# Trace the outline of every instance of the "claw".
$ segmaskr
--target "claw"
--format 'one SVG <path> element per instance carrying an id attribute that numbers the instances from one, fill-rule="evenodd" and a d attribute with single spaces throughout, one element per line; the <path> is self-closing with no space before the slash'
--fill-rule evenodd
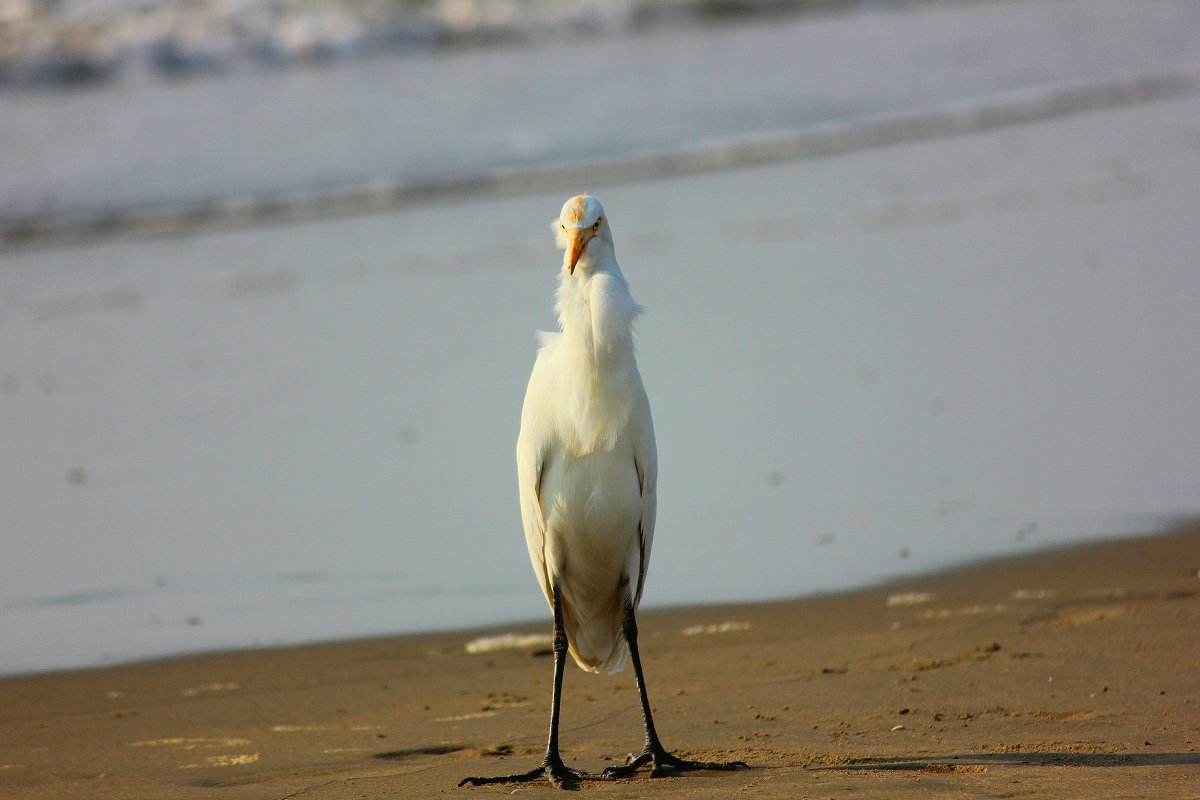
<path id="1" fill-rule="evenodd" d="M 744 761 L 712 762 L 691 761 L 679 758 L 660 748 L 648 747 L 640 756 L 633 758 L 624 766 L 607 768 L 602 772 L 603 776 L 611 778 L 621 778 L 631 776 L 647 763 L 651 764 L 650 777 L 655 778 L 686 771 L 705 770 L 731 771 L 740 768 L 750 769 L 749 765 Z"/>
<path id="2" fill-rule="evenodd" d="M 545 778 L 556 788 L 566 790 L 577 790 L 582 780 L 606 780 L 611 778 L 606 774 L 597 774 L 575 770 L 565 766 L 560 760 L 547 757 L 542 764 L 527 772 L 513 775 L 488 777 L 468 777 L 459 782 L 458 786 L 473 785 L 477 786 L 507 783 L 516 783 L 529 782 Z"/>

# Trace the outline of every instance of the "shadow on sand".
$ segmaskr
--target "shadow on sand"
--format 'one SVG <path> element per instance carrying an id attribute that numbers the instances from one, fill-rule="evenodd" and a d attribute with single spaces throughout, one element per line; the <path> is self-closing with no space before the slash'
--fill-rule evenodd
<path id="1" fill-rule="evenodd" d="M 855 759 L 846 764 L 811 766 L 809 770 L 902 770 L 925 771 L 968 771 L 971 767 L 990 766 L 1020 766 L 1025 765 L 1048 766 L 1102 767 L 1200 765 L 1200 752 L 1174 753 L 1091 753 L 1069 752 L 1018 751 L 1003 753 L 973 753 L 938 756 L 886 757 Z"/>

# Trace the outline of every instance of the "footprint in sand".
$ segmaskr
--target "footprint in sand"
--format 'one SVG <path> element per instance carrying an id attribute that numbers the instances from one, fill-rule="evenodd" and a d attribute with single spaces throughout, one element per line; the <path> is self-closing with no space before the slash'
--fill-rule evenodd
<path id="1" fill-rule="evenodd" d="M 237 747 L 250 744 L 249 740 L 240 738 L 169 737 L 155 740 L 146 740 L 129 743 L 128 746 L 135 747 L 174 747 L 186 750 L 207 749 L 231 747 Z"/>
<path id="2" fill-rule="evenodd" d="M 240 688 L 239 684 L 232 682 L 214 683 L 203 684 L 196 687 L 190 687 L 181 690 L 181 695 L 189 697 L 199 695 L 203 693 L 208 693 L 237 690 Z"/>
<path id="3" fill-rule="evenodd" d="M 241 747 L 250 744 L 250 740 L 238 738 L 177 737 L 169 737 L 155 740 L 145 740 L 128 743 L 129 747 L 164 747 L 189 751 L 208 749 Z M 206 767 L 222 767 L 247 765 L 258 761 L 260 753 L 240 753 L 206 756 L 204 763 L 181 764 L 179 769 L 192 769 Z"/>
<path id="4" fill-rule="evenodd" d="M 279 733 L 313 732 L 326 730 L 325 726 L 286 724 L 281 724 L 272 726 L 272 732 Z"/>
<path id="5" fill-rule="evenodd" d="M 488 718 L 496 716 L 496 711 L 484 711 L 480 712 L 470 713 L 460 715 L 435 718 L 436 722 L 454 722 L 478 719 Z"/>
<path id="6" fill-rule="evenodd" d="M 180 765 L 180 769 L 190 769 L 206 767 L 219 767 L 242 766 L 254 763 L 258 761 L 260 757 L 260 753 L 256 753 L 249 754 L 240 754 L 218 755 L 206 757 L 205 764 L 188 764 Z"/>

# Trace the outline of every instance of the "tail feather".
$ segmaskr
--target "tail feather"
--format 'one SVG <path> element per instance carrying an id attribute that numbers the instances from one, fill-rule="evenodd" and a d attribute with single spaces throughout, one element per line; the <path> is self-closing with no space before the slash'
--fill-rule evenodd
<path id="1" fill-rule="evenodd" d="M 585 619 L 580 619 L 571 604 L 564 599 L 563 619 L 570 652 L 578 665 L 586 671 L 616 673 L 623 670 L 628 656 L 628 649 L 621 627 L 623 608 L 621 602 L 616 602 Z"/>

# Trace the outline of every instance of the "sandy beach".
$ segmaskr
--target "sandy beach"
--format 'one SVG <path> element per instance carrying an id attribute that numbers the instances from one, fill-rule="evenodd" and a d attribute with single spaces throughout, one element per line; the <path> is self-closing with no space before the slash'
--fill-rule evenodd
<path id="1" fill-rule="evenodd" d="M 1200 579 L 1200 528 L 1170 534 L 1080 546 L 1001 560 L 861 591 L 789 602 L 684 608 L 646 613 L 641 627 L 651 695 L 667 745 L 692 755 L 746 760 L 751 771 L 583 784 L 584 792 L 613 797 L 726 797 L 748 793 L 764 797 L 1195 797 L 1200 735 Z M 13 678 L 0 683 L 0 790 L 5 798 L 359 798 L 509 795 L 514 786 L 456 789 L 460 777 L 520 770 L 541 756 L 551 663 L 532 646 L 471 655 L 465 645 L 483 635 L 545 632 L 545 623 L 523 626 L 195 657 L 105 669 Z M 596 676 L 571 668 L 565 680 L 563 743 L 568 764 L 593 771 L 621 760 L 639 744 L 640 724 L 632 675 Z M 550 795 L 551 786 L 522 786 L 528 794 Z"/>

